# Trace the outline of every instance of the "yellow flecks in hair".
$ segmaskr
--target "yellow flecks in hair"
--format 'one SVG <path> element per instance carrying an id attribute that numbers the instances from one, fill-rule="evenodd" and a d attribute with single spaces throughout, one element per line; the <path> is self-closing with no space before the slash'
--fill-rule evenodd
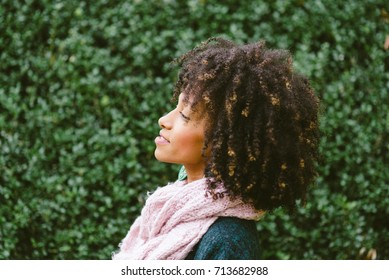
<path id="1" fill-rule="evenodd" d="M 230 97 L 230 101 L 233 102 L 235 102 L 237 100 L 237 96 L 236 92 L 233 92 L 232 96 Z"/>
<path id="2" fill-rule="evenodd" d="M 303 168 L 305 167 L 305 161 L 302 159 L 300 159 L 300 167 Z"/>
<path id="3" fill-rule="evenodd" d="M 281 167 L 282 170 L 286 170 L 287 168 L 287 164 L 285 163 L 284 162 L 281 166 Z"/>
<path id="4" fill-rule="evenodd" d="M 252 155 L 250 153 L 249 158 L 250 163 L 251 162 L 256 161 L 256 158 Z"/>
<path id="5" fill-rule="evenodd" d="M 286 87 L 290 92 L 291 88 L 291 83 L 288 81 L 286 81 L 285 86 L 286 84 Z"/>
<path id="6" fill-rule="evenodd" d="M 230 148 L 228 150 L 228 155 L 232 157 L 235 156 L 235 152 Z"/>
<path id="7" fill-rule="evenodd" d="M 280 99 L 276 97 L 272 94 L 270 96 L 271 100 L 271 104 L 274 106 L 279 106 L 280 104 Z"/>
<path id="8" fill-rule="evenodd" d="M 198 76 L 198 80 L 202 81 L 206 80 L 210 80 L 215 78 L 215 73 L 205 73 L 203 74 Z"/>
<path id="9" fill-rule="evenodd" d="M 211 169 L 211 171 L 213 175 L 216 180 L 220 180 L 221 178 L 221 176 L 217 169 L 216 170 L 215 166 L 212 166 Z"/>
<path id="10" fill-rule="evenodd" d="M 225 105 L 227 112 L 229 120 L 231 121 L 233 108 L 236 102 L 237 98 L 237 96 L 235 92 L 234 92 L 232 96 L 225 100 Z"/>
<path id="11" fill-rule="evenodd" d="M 234 175 L 235 167 L 235 165 L 230 165 L 229 168 L 229 175 L 230 177 Z"/>
<path id="12" fill-rule="evenodd" d="M 286 187 L 286 184 L 284 182 L 280 182 L 279 185 L 279 187 L 284 188 Z"/>
<path id="13" fill-rule="evenodd" d="M 225 108 L 226 106 L 227 114 L 229 121 L 231 121 L 232 115 L 232 111 L 233 107 L 231 103 L 231 102 L 226 101 Z"/>
<path id="14" fill-rule="evenodd" d="M 208 60 L 204 59 L 201 61 L 203 65 L 207 65 L 208 64 Z"/>
<path id="15" fill-rule="evenodd" d="M 241 114 L 245 117 L 248 117 L 249 113 L 249 108 L 247 107 L 243 110 L 242 110 Z"/>

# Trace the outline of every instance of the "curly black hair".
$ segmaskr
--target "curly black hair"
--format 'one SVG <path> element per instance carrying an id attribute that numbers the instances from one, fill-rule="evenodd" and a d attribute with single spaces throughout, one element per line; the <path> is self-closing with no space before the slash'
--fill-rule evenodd
<path id="1" fill-rule="evenodd" d="M 208 149 L 205 172 L 210 192 L 214 189 L 217 183 L 222 182 L 231 197 L 239 197 L 259 210 L 273 210 L 281 205 L 292 211 L 296 210 L 298 199 L 305 203 L 308 186 L 312 184 L 316 175 L 315 167 L 319 156 L 318 151 L 319 133 L 318 122 L 319 100 L 315 95 L 306 77 L 295 72 L 292 66 L 292 57 L 288 51 L 267 49 L 264 41 L 245 45 L 238 45 L 228 40 L 220 38 L 211 38 L 197 47 L 178 58 L 174 61 L 181 67 L 175 87 L 173 97 L 175 101 L 182 92 L 186 102 L 190 102 L 191 110 L 199 112 L 207 118 L 207 126 L 204 138 L 203 156 Z"/>

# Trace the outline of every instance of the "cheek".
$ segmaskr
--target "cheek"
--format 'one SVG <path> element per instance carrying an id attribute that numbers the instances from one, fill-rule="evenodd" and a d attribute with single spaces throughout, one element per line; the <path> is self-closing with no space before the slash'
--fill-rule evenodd
<path id="1" fill-rule="evenodd" d="M 187 153 L 196 154 L 200 154 L 201 156 L 201 152 L 204 142 L 204 137 L 202 133 L 203 132 L 198 131 L 197 132 L 185 133 L 180 136 L 179 143 L 181 150 L 186 151 Z"/>
<path id="2" fill-rule="evenodd" d="M 199 145 L 203 143 L 203 136 L 199 133 L 194 133 L 192 134 L 185 134 L 181 137 L 183 137 L 183 141 L 187 143 L 189 142 L 193 144 L 197 144 Z"/>

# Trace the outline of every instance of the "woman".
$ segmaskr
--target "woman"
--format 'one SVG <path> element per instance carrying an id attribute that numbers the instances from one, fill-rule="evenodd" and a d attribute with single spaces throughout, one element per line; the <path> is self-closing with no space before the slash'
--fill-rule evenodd
<path id="1" fill-rule="evenodd" d="M 160 134 L 155 140 L 156 146 L 155 157 L 162 162 L 182 164 L 187 175 L 174 183 L 158 189 L 148 198 L 140 216 L 134 223 L 121 244 L 119 253 L 114 255 L 114 259 L 258 259 L 260 251 L 255 223 L 265 212 L 281 206 L 291 211 L 295 210 L 297 200 L 305 201 L 306 188 L 313 182 L 315 175 L 315 163 L 318 157 L 318 110 L 319 104 L 307 79 L 293 71 L 291 55 L 285 50 L 268 50 L 263 42 L 240 46 L 220 38 L 212 38 L 176 60 L 182 66 L 174 92 L 174 99 L 178 101 L 177 107 L 159 120 Z"/>

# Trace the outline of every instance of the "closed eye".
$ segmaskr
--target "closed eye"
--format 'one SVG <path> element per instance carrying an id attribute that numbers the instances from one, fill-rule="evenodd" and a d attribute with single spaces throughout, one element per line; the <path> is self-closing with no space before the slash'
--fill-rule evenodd
<path id="1" fill-rule="evenodd" d="M 189 117 L 182 113 L 182 111 L 179 112 L 180 114 L 184 119 L 184 120 L 188 121 L 191 119 Z"/>

